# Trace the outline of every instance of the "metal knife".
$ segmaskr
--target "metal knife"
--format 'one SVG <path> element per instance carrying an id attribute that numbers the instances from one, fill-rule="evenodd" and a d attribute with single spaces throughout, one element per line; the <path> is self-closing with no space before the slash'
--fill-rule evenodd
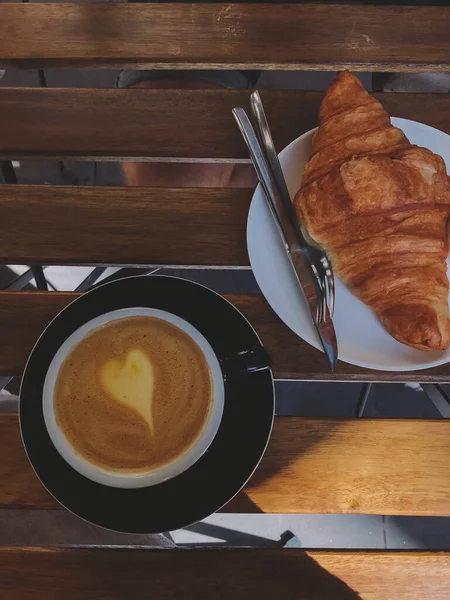
<path id="1" fill-rule="evenodd" d="M 265 196 L 275 221 L 286 252 L 299 285 L 308 304 L 312 319 L 331 369 L 334 370 L 337 360 L 338 352 L 336 335 L 328 307 L 325 302 L 324 310 L 321 310 L 323 293 L 317 273 L 307 255 L 307 248 L 301 245 L 295 228 L 284 208 L 260 144 L 249 118 L 243 108 L 234 108 L 233 113 L 247 146 Z"/>

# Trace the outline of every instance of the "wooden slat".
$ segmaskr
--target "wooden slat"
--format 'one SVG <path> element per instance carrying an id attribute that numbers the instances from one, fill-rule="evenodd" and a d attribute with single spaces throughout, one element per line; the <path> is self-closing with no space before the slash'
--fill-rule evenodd
<path id="1" fill-rule="evenodd" d="M 366 381 L 419 382 L 450 383 L 450 364 L 426 370 L 407 372 L 387 372 L 371 370 L 358 367 L 339 361 L 334 373 L 330 372 L 323 354 L 302 340 L 283 324 L 261 295 L 237 295 L 225 295 L 251 322 L 272 357 L 274 376 L 279 379 L 289 379 L 335 381 Z M 17 375 L 21 374 L 33 345 L 52 318 L 70 302 L 76 298 L 77 294 L 70 292 L 47 293 L 35 292 L 1 292 L 0 297 L 0 330 L 7 343 L 0 345 L 0 375 Z"/>
<path id="2" fill-rule="evenodd" d="M 447 600 L 450 571 L 450 554 L 425 552 L 336 552 L 272 549 L 255 549 L 171 551 L 130 549 L 126 550 L 63 548 L 19 548 L 0 549 L 0 591 L 5 598 L 42 600 L 50 598 L 63 598 L 67 600 L 85 600 L 92 598 L 123 600 L 146 600 L 150 597 L 156 600 L 207 600 L 214 596 L 217 600 L 278 599 L 317 600 L 387 600 Z"/>
<path id="3" fill-rule="evenodd" d="M 318 69 L 332 70 L 347 66 L 360 70 L 444 71 L 450 64 L 450 9 L 446 7 L 347 6 L 330 2 L 326 4 L 278 5 L 274 7 L 269 4 L 152 4 L 148 5 L 106 4 L 0 4 L 0 67 L 94 66 L 98 67 L 207 68 Z"/>
<path id="4" fill-rule="evenodd" d="M 450 448 L 449 424 L 445 421 L 360 419 L 317 419 L 294 417 L 278 417 L 265 455 L 256 472 L 242 492 L 223 509 L 228 512 L 297 513 L 345 513 L 438 516 L 450 516 L 450 463 L 448 459 Z M 20 509 L 54 509 L 60 507 L 40 483 L 28 463 L 22 444 L 16 415 L 0 414 L 0 435 L 1 443 L 0 464 L 0 507 Z"/>
<path id="5" fill-rule="evenodd" d="M 0 190 L 0 210 L 2 229 L 0 240 L 0 261 L 9 264 L 122 264 L 248 265 L 245 228 L 252 191 L 243 189 L 172 189 L 168 188 L 31 186 L 1 185 Z"/>
<path id="6" fill-rule="evenodd" d="M 174 160 L 243 160 L 249 157 L 231 113 L 234 106 L 248 106 L 250 92 L 233 90 L 65 89 L 2 88 L 0 94 L 0 158 L 41 158 L 112 159 L 127 158 L 150 160 L 160 157 L 168 157 Z M 277 148 L 281 149 L 298 136 L 317 125 L 318 109 L 324 93 L 318 92 L 265 90 L 261 92 Z M 419 121 L 450 133 L 450 96 L 443 94 L 386 94 L 375 94 L 390 114 Z"/>

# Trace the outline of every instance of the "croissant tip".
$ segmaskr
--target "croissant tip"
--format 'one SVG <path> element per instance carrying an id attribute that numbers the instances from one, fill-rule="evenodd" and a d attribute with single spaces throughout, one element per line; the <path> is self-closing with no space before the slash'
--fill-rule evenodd
<path id="1" fill-rule="evenodd" d="M 419 350 L 426 351 L 446 350 L 450 342 L 450 328 L 447 318 L 445 323 L 440 319 L 435 311 L 429 306 L 417 304 L 418 305 L 411 304 L 391 308 L 382 315 L 382 321 L 386 328 L 396 340 L 402 343 Z"/>

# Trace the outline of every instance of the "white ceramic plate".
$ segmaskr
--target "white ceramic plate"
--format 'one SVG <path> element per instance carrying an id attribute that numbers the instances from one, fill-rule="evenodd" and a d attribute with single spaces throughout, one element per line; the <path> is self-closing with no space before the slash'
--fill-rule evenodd
<path id="1" fill-rule="evenodd" d="M 387 333 L 373 311 L 352 295 L 340 279 L 336 276 L 336 301 L 334 319 L 339 351 L 339 359 L 357 366 L 390 371 L 407 371 L 433 367 L 450 362 L 450 350 L 425 352 L 413 349 L 398 342 Z M 255 277 L 266 299 L 284 323 L 299 336 L 316 348 L 322 349 L 311 320 L 306 302 L 296 286 L 295 280 L 275 226 L 259 185 L 253 197 L 249 213 L 247 228 L 247 242 L 250 261 Z M 280 159 L 291 196 L 295 195 L 301 183 L 303 169 L 312 152 L 312 130 L 295 140 L 280 153 Z M 402 129 L 412 143 L 425 147 L 442 156 L 450 174 L 450 136 L 429 126 L 405 119 L 392 118 L 392 123 Z"/>

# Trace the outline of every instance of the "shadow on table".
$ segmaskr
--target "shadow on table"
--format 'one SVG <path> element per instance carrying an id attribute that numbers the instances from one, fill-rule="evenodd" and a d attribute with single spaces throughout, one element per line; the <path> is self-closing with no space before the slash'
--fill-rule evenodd
<path id="1" fill-rule="evenodd" d="M 66 590 L 69 578 L 71 593 L 79 597 L 92 597 L 145 599 L 149 597 L 170 599 L 181 598 L 227 600 L 254 600 L 292 599 L 301 600 L 357 600 L 362 597 L 343 581 L 323 567 L 303 550 L 185 550 L 159 551 L 76 550 L 53 556 L 51 561 L 38 553 L 26 557 L 24 570 L 17 569 L 10 579 L 14 579 L 10 588 L 22 592 L 31 591 L 39 580 L 41 592 L 45 595 L 44 585 L 49 593 L 57 595 Z M 51 563 L 54 577 L 42 579 L 42 573 L 47 572 Z M 344 573 L 352 572 L 345 568 Z"/>
<path id="2" fill-rule="evenodd" d="M 276 597 L 283 598 L 294 597 L 300 600 L 356 600 L 362 597 L 340 579 L 326 570 L 305 552 L 301 551 L 295 551 L 295 555 L 290 556 L 290 551 L 286 550 L 279 553 L 272 561 L 272 570 L 277 573 L 277 579 L 274 583 L 272 593 L 266 588 L 267 597 Z M 270 585 L 270 581 L 264 580 L 264 586 Z M 278 586 L 278 594 L 276 588 Z"/>

